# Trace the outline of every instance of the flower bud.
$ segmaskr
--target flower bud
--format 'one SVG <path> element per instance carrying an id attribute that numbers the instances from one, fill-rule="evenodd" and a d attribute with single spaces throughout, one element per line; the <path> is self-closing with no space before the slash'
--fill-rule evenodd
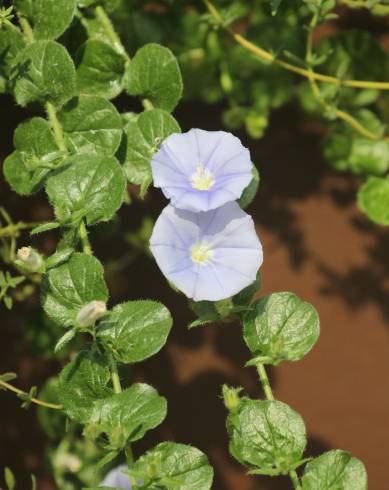
<path id="1" fill-rule="evenodd" d="M 242 387 L 234 388 L 230 387 L 226 385 L 223 385 L 223 395 L 224 403 L 226 407 L 229 411 L 233 412 L 237 410 L 241 402 L 241 399 L 239 395 L 243 388 Z"/>
<path id="2" fill-rule="evenodd" d="M 17 264 L 21 266 L 30 272 L 36 272 L 42 268 L 43 264 L 43 259 L 41 255 L 33 248 L 29 246 L 30 247 L 24 247 L 20 248 L 17 252 Z"/>
<path id="3" fill-rule="evenodd" d="M 78 326 L 83 327 L 88 327 L 94 325 L 94 323 L 104 315 L 106 311 L 106 304 L 102 301 L 94 300 L 89 303 L 83 306 L 79 311 L 76 318 L 76 322 Z"/>

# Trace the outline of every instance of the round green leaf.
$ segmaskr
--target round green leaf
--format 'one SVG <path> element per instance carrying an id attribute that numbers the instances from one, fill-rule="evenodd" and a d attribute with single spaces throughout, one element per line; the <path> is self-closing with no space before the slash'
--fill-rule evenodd
<path id="1" fill-rule="evenodd" d="M 104 278 L 104 270 L 100 262 L 93 256 L 81 253 L 74 253 L 69 261 L 55 268 L 49 270 L 43 279 L 42 286 L 42 304 L 44 309 L 48 316 L 58 324 L 65 327 L 72 327 L 75 323 L 76 318 L 79 311 L 82 307 L 94 300 L 107 302 L 108 298 L 108 293 Z"/>
<path id="2" fill-rule="evenodd" d="M 377 175 L 382 175 L 389 169 L 389 142 L 385 141 L 373 141 L 363 138 L 354 138 L 351 149 L 350 157 L 350 164 L 351 170 L 357 173 L 361 173 Z"/>
<path id="3" fill-rule="evenodd" d="M 126 150 L 124 168 L 129 182 L 140 185 L 144 192 L 152 181 L 151 166 L 151 159 L 154 153 L 158 150 L 159 146 L 164 139 L 171 134 L 181 132 L 179 125 L 173 117 L 165 111 L 158 109 L 142 112 L 135 121 L 131 121 L 127 124 L 125 129 L 126 141 Z"/>
<path id="4" fill-rule="evenodd" d="M 257 357 L 264 357 L 263 362 L 271 364 L 277 364 L 284 360 L 294 361 L 302 359 L 312 348 L 319 336 L 320 330 L 320 324 L 318 314 L 312 305 L 303 301 L 294 294 L 286 292 L 271 294 L 262 298 L 253 305 L 253 310 L 248 312 L 244 318 L 244 339 L 251 352 Z"/>
<path id="5" fill-rule="evenodd" d="M 75 89 L 75 70 L 73 62 L 66 49 L 61 45 L 53 41 L 36 41 L 28 45 L 25 49 L 20 52 L 15 61 L 15 68 L 16 72 L 14 93 L 16 100 L 20 105 L 24 106 L 32 102 L 38 102 L 42 104 L 48 101 L 57 106 L 61 106 L 65 102 L 73 96 Z"/>
<path id="6" fill-rule="evenodd" d="M 108 44 L 100 40 L 89 40 L 79 48 L 76 54 L 77 76 L 77 85 L 80 93 L 85 94 L 99 95 L 108 98 L 116 97 L 122 91 L 122 80 L 125 70 L 125 60 L 123 56 L 116 51 Z"/>
<path id="7" fill-rule="evenodd" d="M 169 49 L 157 44 L 152 43 L 144 46 L 138 50 L 130 64 L 126 76 L 126 87 L 129 94 L 150 99 L 154 106 L 158 108 L 164 109 L 169 112 L 173 111 L 182 95 L 183 87 L 182 79 L 178 63 L 175 57 Z"/>
<path id="8" fill-rule="evenodd" d="M 46 183 L 46 191 L 59 221 L 66 223 L 76 223 L 84 216 L 90 225 L 111 219 L 123 202 L 126 183 L 124 172 L 116 159 L 110 156 L 82 154 L 71 157 L 67 160 L 68 166 L 58 173 L 50 177 Z"/>
<path id="9" fill-rule="evenodd" d="M 359 190 L 357 198 L 358 205 L 361 210 L 366 213 L 369 218 L 375 223 L 383 225 L 389 225 L 389 179 L 387 178 L 370 177 L 364 185 Z"/>
<path id="10" fill-rule="evenodd" d="M 84 351 L 77 354 L 75 358 L 69 363 L 64 368 L 60 374 L 59 381 L 59 399 L 62 404 L 67 415 L 71 419 L 80 423 L 85 423 L 89 421 L 93 404 L 98 400 L 109 396 L 111 392 L 107 386 L 110 379 L 110 372 L 106 360 L 96 352 L 88 352 Z"/>
<path id="11" fill-rule="evenodd" d="M 6 180 L 15 191 L 22 195 L 28 195 L 40 189 L 43 183 L 43 180 L 49 171 L 48 164 L 52 163 L 60 157 L 60 153 L 54 139 L 48 122 L 41 118 L 35 117 L 20 124 L 15 131 L 14 136 L 14 143 L 16 150 L 5 160 L 3 169 Z"/>
<path id="12" fill-rule="evenodd" d="M 125 363 L 132 363 L 144 360 L 158 352 L 165 344 L 172 325 L 172 319 L 169 310 L 160 303 L 152 301 L 143 300 L 141 301 L 133 301 L 118 305 L 102 319 L 99 325 L 98 336 L 104 343 L 110 347 L 118 361 Z"/>
<path id="13" fill-rule="evenodd" d="M 229 448 L 232 455 L 242 464 L 266 471 L 271 471 L 275 474 L 286 474 L 290 468 L 301 460 L 306 444 L 306 432 L 304 423 L 301 416 L 284 403 L 277 401 L 262 401 L 246 399 L 242 399 L 238 409 L 230 414 L 227 419 L 227 428 L 230 438 Z"/>
<path id="14" fill-rule="evenodd" d="M 16 0 L 16 8 L 31 21 L 33 25 L 34 35 L 35 39 L 48 40 L 57 38 L 65 31 L 72 21 L 75 11 L 77 0 Z"/>
<path id="15" fill-rule="evenodd" d="M 160 424 L 166 416 L 167 410 L 167 403 L 165 398 L 159 395 L 153 387 L 146 384 L 137 383 L 122 392 L 97 401 L 93 405 L 92 410 L 89 410 L 89 417 L 90 427 L 87 429 L 89 434 L 97 436 L 102 433 L 107 435 L 113 447 L 122 448 L 129 442 L 135 441 L 142 438 L 147 431 L 154 428 Z"/>
<path id="16" fill-rule="evenodd" d="M 302 484 L 303 490 L 367 490 L 367 474 L 364 466 L 362 462 L 347 452 L 342 450 L 331 450 L 314 459 L 306 465 L 302 479 Z"/>
<path id="17" fill-rule="evenodd" d="M 58 114 L 58 118 L 64 132 L 65 139 L 67 146 L 71 151 L 79 153 L 99 153 L 109 155 L 114 155 L 119 146 L 121 139 L 123 125 L 119 114 L 116 109 L 109 101 L 102 97 L 94 96 L 82 95 L 73 99 L 66 104 Z"/>
<path id="18" fill-rule="evenodd" d="M 162 442 L 138 459 L 130 471 L 131 475 L 138 479 L 143 481 L 146 488 L 154 488 L 154 485 L 162 487 L 167 490 L 208 490 L 211 488 L 213 479 L 213 470 L 209 463 L 207 458 L 201 451 L 194 447 L 186 445 L 169 442 Z"/>

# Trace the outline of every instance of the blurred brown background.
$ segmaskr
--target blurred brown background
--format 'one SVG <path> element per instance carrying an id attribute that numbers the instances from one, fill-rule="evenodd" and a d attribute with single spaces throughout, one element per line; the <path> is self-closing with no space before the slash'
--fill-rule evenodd
<path id="1" fill-rule="evenodd" d="M 320 314 L 322 331 L 319 341 L 307 358 L 297 363 L 285 363 L 269 371 L 277 398 L 289 404 L 304 417 L 309 435 L 308 455 L 315 455 L 331 448 L 342 448 L 362 459 L 367 467 L 371 490 L 389 489 L 389 396 L 388 383 L 389 361 L 389 237 L 387 229 L 370 224 L 355 207 L 356 176 L 337 174 L 328 169 L 321 156 L 319 128 L 303 119 L 293 105 L 275 114 L 265 137 L 257 143 L 240 134 L 261 173 L 260 191 L 249 210 L 253 215 L 265 254 L 262 276 L 264 286 L 262 292 L 290 290 L 314 304 Z M 192 444 L 207 452 L 216 471 L 215 490 L 278 490 L 292 488 L 289 479 L 246 477 L 242 468 L 228 454 L 228 443 L 224 427 L 226 412 L 220 398 L 221 384 L 242 385 L 251 397 L 263 396 L 254 370 L 242 367 L 249 357 L 238 325 L 210 326 L 189 331 L 185 327 L 193 317 L 184 298 L 171 291 L 154 262 L 143 256 L 133 264 L 109 279 L 112 304 L 126 299 L 149 298 L 162 300 L 173 311 L 174 327 L 166 347 L 158 355 L 136 367 L 135 377 L 150 382 L 169 400 L 168 417 L 161 427 L 149 433 L 141 443 L 134 445 L 137 454 L 164 438 Z M 11 394 L 0 392 L 0 467 L 10 466 L 17 476 L 20 490 L 29 489 L 29 473 L 34 472 L 39 478 L 39 490 L 55 489 L 45 466 L 44 455 L 45 437 L 35 417 L 35 409 L 21 410 L 19 400 Z M 19 374 L 18 385 L 25 388 L 42 384 L 49 375 L 57 373 L 61 366 L 57 361 L 44 362 L 32 352 L 24 337 L 22 316 L 28 315 L 38 298 L 33 298 L 26 304 L 16 303 L 12 312 L 0 310 L 0 372 L 14 371 Z M 97 233 L 92 239 L 96 254 L 101 260 L 120 257 L 126 250 L 120 229 L 135 229 L 147 213 L 156 218 L 165 202 L 157 190 L 153 190 L 147 201 L 121 208 L 120 216 L 121 224 L 113 240 L 106 241 Z M 32 220 L 50 219 L 50 211 L 43 192 L 33 198 L 20 198 L 11 192 L 0 176 L 1 202 L 15 219 Z M 184 130 L 193 127 L 218 130 L 221 126 L 217 108 L 183 103 L 175 114 Z M 2 126 L 0 158 L 11 151 L 13 128 L 28 115 L 14 106 L 11 99 L 3 97 L 0 107 Z M 50 252 L 55 245 L 56 235 L 48 234 L 37 242 L 43 251 Z M 27 244 L 28 236 L 24 235 L 19 244 Z"/>

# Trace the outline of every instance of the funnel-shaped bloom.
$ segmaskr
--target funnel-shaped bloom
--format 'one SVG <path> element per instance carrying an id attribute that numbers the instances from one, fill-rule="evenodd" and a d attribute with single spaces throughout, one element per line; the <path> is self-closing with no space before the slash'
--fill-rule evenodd
<path id="1" fill-rule="evenodd" d="M 195 212 L 215 209 L 228 202 L 239 199 L 244 189 L 250 182 L 252 178 L 252 165 L 248 149 L 243 146 L 238 138 L 229 133 L 222 131 L 206 131 L 199 129 L 192 129 L 186 133 L 170 135 L 162 144 L 160 149 L 153 157 L 151 162 L 154 185 L 161 188 L 164 194 L 175 207 Z"/>
<path id="2" fill-rule="evenodd" d="M 128 468 L 126 465 L 120 465 L 114 469 L 109 472 L 104 479 L 100 486 L 110 487 L 127 490 L 131 490 L 131 485 L 129 476 L 125 473 Z"/>
<path id="3" fill-rule="evenodd" d="M 163 274 L 179 289 L 184 292 L 187 297 L 192 298 L 196 301 L 205 300 L 216 301 L 233 296 L 255 280 L 257 271 L 263 260 L 262 247 L 256 234 L 252 218 L 241 209 L 236 202 L 231 202 L 215 210 L 197 213 L 178 209 L 170 205 L 165 208 L 157 220 L 150 241 L 150 248 Z"/>

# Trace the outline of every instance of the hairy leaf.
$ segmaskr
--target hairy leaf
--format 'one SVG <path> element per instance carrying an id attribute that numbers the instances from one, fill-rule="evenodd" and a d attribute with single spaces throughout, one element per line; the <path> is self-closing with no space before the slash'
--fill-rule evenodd
<path id="1" fill-rule="evenodd" d="M 101 340 L 110 347 L 118 361 L 126 363 L 132 363 L 144 360 L 158 352 L 165 344 L 172 325 L 172 319 L 170 313 L 166 307 L 159 303 L 152 301 L 133 301 L 118 305 L 109 313 L 105 317 L 99 325 L 98 335 Z"/>
<path id="2" fill-rule="evenodd" d="M 183 87 L 181 75 L 177 60 L 168 48 L 152 43 L 144 46 L 138 50 L 129 66 L 126 77 L 126 87 L 129 94 L 143 97 L 151 100 L 154 106 L 170 112 L 175 108 L 182 95 Z"/>
<path id="3" fill-rule="evenodd" d="M 43 279 L 42 288 L 42 304 L 44 309 L 48 316 L 58 324 L 65 327 L 70 327 L 74 326 L 77 315 L 80 309 L 87 304 L 94 300 L 106 302 L 108 298 L 107 288 L 104 279 L 104 271 L 102 265 L 95 257 L 81 253 L 74 253 L 69 261 L 53 269 L 50 269 Z"/>

